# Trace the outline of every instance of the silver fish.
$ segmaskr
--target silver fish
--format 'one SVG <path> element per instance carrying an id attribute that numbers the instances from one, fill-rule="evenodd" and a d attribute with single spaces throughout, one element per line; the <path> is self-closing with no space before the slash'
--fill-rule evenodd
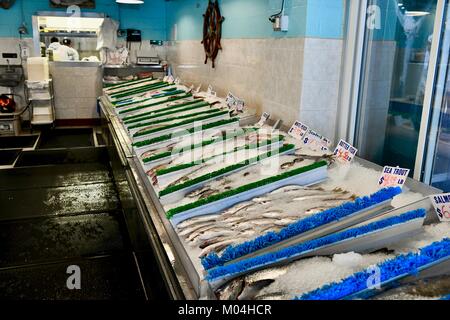
<path id="1" fill-rule="evenodd" d="M 300 158 L 295 158 L 295 159 L 289 162 L 284 162 L 286 163 L 281 164 L 280 168 L 284 170 L 285 169 L 289 168 L 293 166 L 297 163 L 303 162 L 306 159 Z"/>
<path id="2" fill-rule="evenodd" d="M 261 290 L 270 285 L 276 281 L 273 279 L 265 279 L 267 280 L 262 280 L 251 283 L 246 282 L 244 288 L 242 292 L 238 297 L 238 300 L 253 300 L 258 294 Z"/>
<path id="3" fill-rule="evenodd" d="M 226 217 L 231 215 L 235 215 L 237 213 L 242 210 L 249 209 L 247 208 L 251 207 L 255 205 L 255 203 L 249 202 L 245 203 L 242 203 L 236 206 L 231 209 L 229 209 L 222 214 L 222 216 Z"/>
<path id="4" fill-rule="evenodd" d="M 216 215 L 210 215 L 193 218 L 185 221 L 177 225 L 177 229 L 179 230 L 187 228 L 200 223 L 206 223 L 214 221 L 217 219 L 218 215 L 214 214 Z"/>
<path id="5" fill-rule="evenodd" d="M 207 247 L 202 250 L 199 257 L 202 258 L 206 256 L 213 251 L 219 252 L 220 251 L 221 251 L 230 245 L 236 242 L 236 241 L 240 241 L 243 239 L 238 239 L 235 239 L 223 241 Z"/>
<path id="6" fill-rule="evenodd" d="M 273 293 L 262 295 L 256 296 L 254 300 L 261 301 L 276 301 L 291 300 L 292 298 L 292 296 L 282 292 L 275 292 L 277 293 Z"/>
<path id="7" fill-rule="evenodd" d="M 214 191 L 214 192 L 216 191 L 212 189 L 206 186 L 206 187 L 201 188 L 193 191 L 187 194 L 186 197 L 191 198 L 195 198 L 200 196 L 206 193 L 208 193 Z"/>
<path id="8" fill-rule="evenodd" d="M 245 284 L 243 279 L 235 279 L 229 284 L 223 287 L 223 288 L 216 292 L 216 296 L 217 296 L 219 300 L 228 301 L 230 301 L 237 300 L 240 294 L 241 294 Z"/>
<path id="9" fill-rule="evenodd" d="M 288 268 L 287 265 L 275 268 L 270 268 L 259 271 L 233 280 L 224 286 L 215 293 L 220 300 L 251 300 L 256 299 L 259 295 L 260 291 L 274 283 L 278 277 L 282 276 L 287 272 Z"/>
<path id="10" fill-rule="evenodd" d="M 376 300 L 394 300 L 410 298 L 417 297 L 417 299 L 421 299 L 421 297 L 428 298 L 436 298 L 450 294 L 450 275 L 444 275 L 442 276 L 437 276 L 419 280 L 413 281 L 394 289 L 387 290 L 373 298 Z"/>

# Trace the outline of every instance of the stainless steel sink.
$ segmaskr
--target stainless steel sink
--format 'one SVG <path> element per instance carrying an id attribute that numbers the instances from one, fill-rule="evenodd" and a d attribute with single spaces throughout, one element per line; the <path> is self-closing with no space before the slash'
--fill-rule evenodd
<path id="1" fill-rule="evenodd" d="M 23 67 L 19 65 L 0 65 L 0 86 L 3 87 L 15 87 L 19 86 L 23 79 L 24 75 Z"/>

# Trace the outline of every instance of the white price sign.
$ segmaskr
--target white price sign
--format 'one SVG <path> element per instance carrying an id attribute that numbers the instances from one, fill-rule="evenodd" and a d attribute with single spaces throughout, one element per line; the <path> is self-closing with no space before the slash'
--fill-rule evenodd
<path id="1" fill-rule="evenodd" d="M 299 140 L 303 140 L 304 136 L 305 136 L 309 129 L 310 128 L 299 121 L 296 121 L 292 126 L 288 132 L 288 134 L 294 138 Z"/>
<path id="2" fill-rule="evenodd" d="M 210 85 L 209 84 L 207 91 L 208 94 L 211 95 L 213 91 L 213 87 Z"/>
<path id="3" fill-rule="evenodd" d="M 258 122 L 258 126 L 260 126 L 260 127 L 264 125 L 270 118 L 270 113 L 265 112 L 261 117 L 260 121 Z"/>
<path id="4" fill-rule="evenodd" d="M 398 167 L 391 167 L 387 166 L 383 168 L 383 172 L 379 180 L 379 183 L 380 187 L 384 188 L 393 187 L 403 187 L 406 181 L 410 171 L 411 170 Z"/>
<path id="5" fill-rule="evenodd" d="M 231 92 L 229 92 L 226 98 L 226 103 L 229 108 L 230 108 L 234 105 L 236 100 L 234 96 Z"/>
<path id="6" fill-rule="evenodd" d="M 181 83 L 181 79 L 178 77 L 177 77 L 174 82 L 177 86 L 178 85 Z"/>
<path id="7" fill-rule="evenodd" d="M 168 78 L 167 82 L 170 84 L 172 84 L 176 81 L 175 80 L 174 78 L 171 74 Z"/>
<path id="8" fill-rule="evenodd" d="M 347 164 L 351 163 L 354 158 L 355 157 L 358 150 L 351 145 L 345 141 L 341 139 L 336 148 L 334 152 L 334 156 L 335 155 L 338 162 Z"/>
<path id="9" fill-rule="evenodd" d="M 168 82 L 169 77 L 168 76 L 164 76 L 163 81 L 164 82 Z"/>
<path id="10" fill-rule="evenodd" d="M 328 151 L 331 146 L 331 141 L 325 137 L 310 129 L 303 139 L 303 143 L 308 146 L 311 150 L 316 151 Z"/>
<path id="11" fill-rule="evenodd" d="M 244 110 L 245 105 L 245 101 L 241 99 L 236 99 L 235 103 L 235 107 L 236 111 L 241 112 L 245 111 Z"/>
<path id="12" fill-rule="evenodd" d="M 450 222 L 450 193 L 446 193 L 448 194 L 443 194 L 430 196 L 431 201 L 440 220 L 440 221 L 445 222 Z"/>

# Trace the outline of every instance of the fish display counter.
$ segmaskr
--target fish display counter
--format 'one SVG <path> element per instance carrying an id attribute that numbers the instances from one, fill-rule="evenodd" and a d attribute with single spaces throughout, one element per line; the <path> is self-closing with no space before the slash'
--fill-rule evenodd
<path id="1" fill-rule="evenodd" d="M 432 281 L 429 298 L 444 298 L 445 286 L 450 269 L 450 227 L 448 223 L 440 222 L 428 197 L 440 191 L 408 178 L 403 188 L 397 187 L 380 188 L 379 181 L 382 168 L 359 158 L 348 164 L 341 164 L 328 148 L 314 148 L 293 137 L 284 129 L 277 129 L 257 119 L 251 110 L 234 108 L 226 100 L 206 92 L 196 92 L 186 86 L 164 78 L 136 80 L 104 88 L 100 104 L 110 134 L 128 174 L 128 181 L 138 204 L 141 218 L 151 240 L 169 289 L 175 299 L 263 300 L 282 299 L 358 299 L 407 297 L 411 286 L 424 287 L 424 281 Z M 368 287 L 369 268 L 387 270 L 375 281 L 383 290 Z M 404 279 L 405 291 L 390 293 L 391 283 Z M 411 274 L 427 275 L 422 282 Z"/>

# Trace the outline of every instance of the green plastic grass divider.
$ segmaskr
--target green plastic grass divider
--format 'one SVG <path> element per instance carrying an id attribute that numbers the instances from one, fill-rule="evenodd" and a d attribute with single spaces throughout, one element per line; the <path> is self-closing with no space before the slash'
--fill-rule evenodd
<path id="1" fill-rule="evenodd" d="M 139 87 L 131 88 L 122 88 L 124 89 L 110 94 L 111 97 L 114 98 L 117 96 L 128 94 L 128 93 L 140 90 L 147 89 L 147 90 L 152 88 L 155 87 L 159 87 L 164 85 L 166 86 L 169 84 L 162 82 L 158 82 L 154 83 L 147 84 L 143 83 L 138 86 Z"/>
<path id="2" fill-rule="evenodd" d="M 188 163 L 178 165 L 156 171 L 156 176 L 160 176 L 175 172 L 189 168 L 193 167 L 200 164 L 205 163 L 217 157 L 220 157 L 235 153 L 240 151 L 257 149 L 264 146 L 268 146 L 273 144 L 284 140 L 284 136 L 279 135 L 277 138 L 265 140 L 261 142 L 254 143 L 245 145 L 244 146 L 236 147 L 232 150 L 206 158 L 195 161 Z"/>
<path id="3" fill-rule="evenodd" d="M 168 116 L 184 112 L 195 110 L 201 108 L 210 106 L 210 104 L 206 102 L 203 102 L 203 103 L 195 105 L 192 106 L 192 105 L 185 108 L 173 110 L 172 108 L 168 109 L 172 111 L 170 111 L 163 113 L 158 112 L 152 115 L 145 116 L 125 121 L 124 120 L 124 124 L 128 125 L 130 124 L 139 122 L 153 119 L 165 116 Z M 220 109 L 215 109 L 218 110 Z"/>
<path id="4" fill-rule="evenodd" d="M 186 93 L 187 93 L 186 91 L 182 90 L 175 90 L 177 91 L 168 92 L 157 94 L 152 95 L 151 98 L 154 99 L 159 99 L 165 97 L 167 97 L 179 94 Z"/>
<path id="5" fill-rule="evenodd" d="M 193 95 L 189 93 L 190 94 L 188 94 L 181 96 L 176 96 L 170 97 L 162 101 L 142 106 L 132 108 L 125 110 L 120 111 L 119 114 L 124 114 L 140 110 L 155 106 L 168 103 L 179 100 L 191 97 Z"/>
<path id="6" fill-rule="evenodd" d="M 188 114 L 175 117 L 156 120 L 149 122 L 135 124 L 129 127 L 128 126 L 128 130 L 146 127 L 150 126 L 167 122 L 179 120 L 205 115 L 224 112 L 222 110 L 215 108 L 204 111 L 193 113 Z"/>
<path id="7" fill-rule="evenodd" d="M 160 99 L 166 97 L 174 96 L 180 94 L 186 93 L 186 91 L 182 90 L 176 90 L 176 91 L 159 94 L 152 95 L 150 98 L 139 101 L 140 102 L 135 102 L 130 104 L 126 104 L 116 105 L 115 108 L 119 108 L 126 107 L 130 105 L 139 103 L 146 102 L 152 100 Z"/>
<path id="8" fill-rule="evenodd" d="M 252 128 L 248 129 L 244 128 L 236 133 L 236 134 L 225 136 L 225 139 L 221 138 L 212 139 L 203 141 L 201 143 L 195 144 L 181 148 L 173 149 L 172 151 L 160 153 L 142 160 L 144 163 L 148 163 L 165 158 L 169 157 L 174 154 L 182 154 L 187 151 L 191 151 L 195 149 L 205 147 L 211 145 L 215 143 L 224 141 L 235 138 L 241 136 L 246 135 L 248 132 L 253 131 L 255 132 L 259 130 L 259 128 Z"/>
<path id="9" fill-rule="evenodd" d="M 124 81 L 118 84 L 106 84 L 105 87 L 108 90 L 113 90 L 128 86 L 136 84 L 141 83 L 148 81 L 153 81 L 156 79 L 150 78 L 146 78 L 148 79 L 144 79 L 134 80 Z"/>
<path id="10" fill-rule="evenodd" d="M 133 121 L 134 120 L 142 118 L 155 115 L 156 116 L 160 116 L 159 113 L 166 112 L 172 110 L 176 112 L 179 112 L 174 110 L 181 108 L 195 105 L 196 108 L 207 106 L 211 105 L 202 99 L 195 99 L 195 100 L 183 103 L 165 107 L 161 109 L 151 111 L 132 116 L 128 116 L 123 118 L 124 123 L 128 123 Z M 196 105 L 201 103 L 203 105 L 199 106 L 198 105 Z"/>
<path id="11" fill-rule="evenodd" d="M 295 176 L 327 165 L 327 161 L 321 161 L 310 165 L 292 170 L 284 173 L 242 186 L 235 189 L 231 190 L 202 199 L 196 201 L 192 203 L 185 205 L 169 210 L 166 214 L 167 218 L 170 219 L 176 215 L 186 211 L 200 207 L 232 196 L 237 195 L 256 188 L 260 187 Z"/>
<path id="12" fill-rule="evenodd" d="M 225 115 L 229 114 L 229 111 L 221 111 L 223 112 L 218 112 L 214 114 L 195 118 L 186 120 L 162 127 L 146 130 L 140 131 L 134 134 L 133 137 L 135 138 L 140 137 L 151 134 L 170 129 L 179 127 L 180 126 L 194 123 L 198 121 L 201 121 L 210 119 L 218 116 Z"/>
<path id="13" fill-rule="evenodd" d="M 129 98 L 122 100 L 111 102 L 114 108 L 122 108 L 131 106 L 137 104 L 143 103 L 151 100 L 155 98 L 152 97 L 147 98 L 137 101 L 133 100 L 133 98 Z M 176 87 L 172 88 L 175 89 L 176 89 Z"/>
<path id="14" fill-rule="evenodd" d="M 179 131 L 172 134 L 163 135 L 155 138 L 142 141 L 133 143 L 133 147 L 137 147 L 138 148 L 151 145 L 153 144 L 171 140 L 171 139 L 184 136 L 189 135 L 195 132 L 199 132 L 225 125 L 230 124 L 235 122 L 239 122 L 240 118 L 230 118 L 232 119 L 223 120 L 216 122 L 207 124 L 200 127 L 192 128 L 185 130 Z"/>
<path id="15" fill-rule="evenodd" d="M 139 94 L 155 90 L 163 88 L 169 86 L 169 84 L 167 84 L 163 83 L 165 84 L 147 86 L 138 88 L 124 92 L 112 95 L 111 96 L 112 99 L 116 99 L 116 100 L 125 98 L 130 96 Z"/>
<path id="16" fill-rule="evenodd" d="M 147 98 L 139 101 L 131 101 L 127 103 L 123 103 L 123 104 L 119 102 L 112 102 L 113 107 L 116 108 L 120 108 L 129 106 L 135 104 L 142 103 L 153 99 L 151 98 Z M 128 100 L 127 98 L 126 100 Z"/>
<path id="17" fill-rule="evenodd" d="M 112 99 L 115 99 L 115 102 L 121 102 L 128 99 L 133 96 L 138 95 L 136 96 L 141 96 L 146 93 L 160 89 L 169 86 L 166 84 L 163 85 L 155 86 L 136 89 L 136 90 L 125 93 L 122 93 L 112 96 Z"/>
<path id="18" fill-rule="evenodd" d="M 263 160 L 271 157 L 275 155 L 283 153 L 295 149 L 295 145 L 289 144 L 284 146 L 274 151 L 270 151 L 262 155 L 249 159 L 243 161 L 204 175 L 187 181 L 186 182 L 169 187 L 159 192 L 159 197 L 161 197 L 175 192 L 195 185 L 215 178 L 223 175 L 255 164 Z"/>
<path id="19" fill-rule="evenodd" d="M 120 88 L 114 88 L 109 90 L 114 90 L 121 89 L 120 91 L 113 93 L 110 94 L 113 95 L 133 91 L 139 89 L 143 87 L 156 86 L 164 84 L 167 84 L 167 82 L 159 81 L 151 83 L 152 82 L 146 83 L 146 81 L 142 81 L 142 82 L 124 86 Z M 130 88 L 132 86 L 136 86 L 138 87 Z"/>
<path id="20" fill-rule="evenodd" d="M 162 91 L 168 92 L 172 92 L 177 90 L 177 88 L 175 87 L 173 88 L 163 89 Z"/>

